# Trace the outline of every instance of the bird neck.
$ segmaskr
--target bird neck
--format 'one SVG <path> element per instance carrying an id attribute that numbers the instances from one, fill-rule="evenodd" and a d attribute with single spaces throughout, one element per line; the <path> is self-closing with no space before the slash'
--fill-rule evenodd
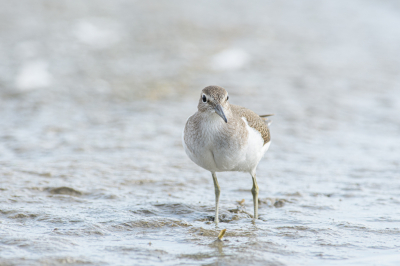
<path id="1" fill-rule="evenodd" d="M 217 114 L 214 112 L 201 112 L 202 119 L 201 120 L 201 125 L 202 129 L 208 132 L 213 132 L 217 131 L 226 130 L 227 123 Z M 229 122 L 229 120 L 230 116 L 226 115 Z"/>

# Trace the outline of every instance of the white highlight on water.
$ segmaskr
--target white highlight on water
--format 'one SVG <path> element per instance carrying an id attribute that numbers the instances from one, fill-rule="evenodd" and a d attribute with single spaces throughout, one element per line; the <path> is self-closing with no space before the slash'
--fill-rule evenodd
<path id="1" fill-rule="evenodd" d="M 239 69 L 246 65 L 249 62 L 250 58 L 249 54 L 245 51 L 241 49 L 237 48 L 228 48 L 213 56 L 211 62 L 211 68 L 215 70 L 234 70 Z"/>
<path id="2" fill-rule="evenodd" d="M 48 63 L 44 61 L 40 60 L 31 61 L 24 63 L 16 77 L 16 86 L 21 90 L 30 90 L 47 87 L 51 85 L 52 81 L 52 77 L 48 70 Z"/>

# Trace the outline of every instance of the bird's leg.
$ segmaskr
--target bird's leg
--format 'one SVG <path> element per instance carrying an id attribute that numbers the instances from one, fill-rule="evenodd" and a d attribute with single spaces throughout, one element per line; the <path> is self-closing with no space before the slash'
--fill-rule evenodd
<path id="1" fill-rule="evenodd" d="M 252 172 L 252 178 L 253 184 L 252 191 L 254 208 L 254 221 L 258 219 L 258 200 L 259 188 L 256 179 L 256 175 L 255 173 L 253 174 Z"/>
<path id="2" fill-rule="evenodd" d="M 218 183 L 217 177 L 215 173 L 212 173 L 213 180 L 214 184 L 215 192 L 215 217 L 214 221 L 216 225 L 218 224 L 219 220 L 218 216 L 219 204 L 220 191 L 220 187 Z"/>

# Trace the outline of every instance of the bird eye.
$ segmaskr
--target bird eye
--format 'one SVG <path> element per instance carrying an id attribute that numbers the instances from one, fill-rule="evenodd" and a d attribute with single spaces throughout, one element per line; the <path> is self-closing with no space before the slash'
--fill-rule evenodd
<path id="1" fill-rule="evenodd" d="M 203 102 L 206 102 L 207 100 L 206 96 L 203 94 L 202 99 Z"/>
<path id="2" fill-rule="evenodd" d="M 229 95 L 228 95 L 226 100 L 228 101 L 229 99 Z"/>

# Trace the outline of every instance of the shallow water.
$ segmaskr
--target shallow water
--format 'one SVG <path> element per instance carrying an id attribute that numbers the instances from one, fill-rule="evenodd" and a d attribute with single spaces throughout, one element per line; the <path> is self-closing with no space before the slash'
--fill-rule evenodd
<path id="1" fill-rule="evenodd" d="M 206 5 L 182 2 L 87 1 L 83 3 L 64 1 L 22 1 L 12 6 L 1 0 L 0 17 L 0 90 L 0 265 L 177 265 L 338 265 L 398 265 L 400 261 L 400 89 L 400 27 L 400 8 L 394 1 L 351 2 L 290 1 L 245 3 L 228 1 L 210 2 Z M 272 145 L 257 170 L 260 192 L 259 221 L 252 223 L 251 176 L 245 173 L 218 173 L 221 190 L 220 223 L 217 228 L 212 222 L 214 213 L 214 195 L 211 175 L 191 162 L 185 154 L 181 142 L 181 135 L 186 119 L 195 112 L 200 90 L 211 83 L 227 88 L 232 103 L 248 107 L 261 114 L 275 113 L 271 127 Z M 224 228 L 228 230 L 222 242 L 215 242 L 218 234 Z M 225 64 L 232 59 L 236 64 Z"/>

